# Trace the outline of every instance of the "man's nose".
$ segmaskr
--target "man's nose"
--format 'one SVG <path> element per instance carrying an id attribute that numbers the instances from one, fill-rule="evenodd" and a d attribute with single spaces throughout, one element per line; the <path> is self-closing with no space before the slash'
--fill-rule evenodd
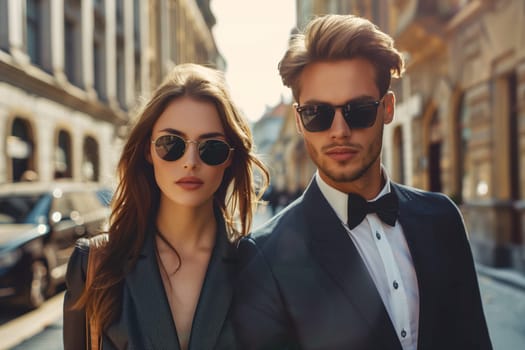
<path id="1" fill-rule="evenodd" d="M 334 119 L 331 126 L 330 131 L 334 137 L 348 136 L 349 135 L 351 130 L 343 115 L 341 107 L 337 107 L 336 106 L 335 111 Z"/>

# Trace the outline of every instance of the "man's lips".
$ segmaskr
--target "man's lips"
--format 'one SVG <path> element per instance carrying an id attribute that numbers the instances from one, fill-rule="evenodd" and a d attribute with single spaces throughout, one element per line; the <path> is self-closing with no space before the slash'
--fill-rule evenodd
<path id="1" fill-rule="evenodd" d="M 335 160 L 340 161 L 350 160 L 351 158 L 355 157 L 359 150 L 353 147 L 337 146 L 336 147 L 332 147 L 326 150 L 325 153 L 326 155 Z"/>

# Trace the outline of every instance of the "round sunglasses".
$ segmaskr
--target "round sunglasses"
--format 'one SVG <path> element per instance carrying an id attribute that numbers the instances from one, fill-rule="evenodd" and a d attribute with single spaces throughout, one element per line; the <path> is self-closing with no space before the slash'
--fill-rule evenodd
<path id="1" fill-rule="evenodd" d="M 166 161 L 174 161 L 180 159 L 184 154 L 187 148 L 187 145 L 193 143 L 197 146 L 200 158 L 205 164 L 214 166 L 222 164 L 227 161 L 233 148 L 225 141 L 217 139 L 209 139 L 201 141 L 186 140 L 177 135 L 170 134 L 160 136 L 151 142 L 154 144 L 157 155 L 162 159 Z"/>
<path id="2" fill-rule="evenodd" d="M 377 113 L 377 109 L 383 98 L 377 101 L 360 102 L 352 101 L 345 104 L 336 106 L 328 104 L 308 104 L 300 106 L 296 104 L 295 107 L 300 117 L 302 123 L 305 129 L 310 132 L 318 132 L 330 129 L 334 119 L 336 109 L 340 108 L 344 119 L 349 127 L 353 129 L 361 129 L 371 127 L 375 122 Z"/>

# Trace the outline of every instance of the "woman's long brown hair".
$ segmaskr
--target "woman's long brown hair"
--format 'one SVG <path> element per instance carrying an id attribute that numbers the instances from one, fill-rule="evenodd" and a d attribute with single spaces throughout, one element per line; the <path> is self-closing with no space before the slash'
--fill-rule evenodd
<path id="1" fill-rule="evenodd" d="M 253 139 L 248 125 L 232 101 L 222 73 L 217 70 L 194 64 L 184 64 L 175 67 L 153 94 L 151 98 L 139 113 L 137 121 L 130 133 L 119 161 L 117 171 L 118 183 L 112 203 L 112 213 L 110 218 L 109 241 L 102 247 L 96 248 L 96 261 L 90 259 L 89 268 L 94 269 L 92 282 L 88 281 L 81 296 L 75 305 L 76 309 L 84 307 L 91 321 L 100 332 L 117 319 L 121 311 L 122 283 L 127 273 L 135 264 L 144 242 L 149 227 L 156 217 L 160 199 L 160 191 L 155 181 L 152 165 L 146 160 L 146 155 L 149 150 L 153 126 L 168 104 L 180 97 L 187 96 L 195 99 L 214 103 L 220 116 L 225 132 L 226 139 L 234 149 L 231 164 L 225 171 L 221 185 L 214 195 L 214 203 L 223 213 L 231 241 L 234 241 L 247 234 L 251 225 L 254 205 L 268 184 L 269 175 L 265 165 L 253 154 Z M 254 168 L 259 170 L 259 189 L 255 187 Z"/>

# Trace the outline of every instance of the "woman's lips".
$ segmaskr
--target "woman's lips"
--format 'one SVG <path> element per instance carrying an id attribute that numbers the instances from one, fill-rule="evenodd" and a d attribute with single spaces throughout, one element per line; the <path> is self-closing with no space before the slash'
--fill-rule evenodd
<path id="1" fill-rule="evenodd" d="M 175 182 L 177 183 L 176 184 L 184 189 L 189 190 L 194 190 L 199 188 L 203 185 L 203 181 L 198 178 L 194 177 L 184 177 Z"/>

